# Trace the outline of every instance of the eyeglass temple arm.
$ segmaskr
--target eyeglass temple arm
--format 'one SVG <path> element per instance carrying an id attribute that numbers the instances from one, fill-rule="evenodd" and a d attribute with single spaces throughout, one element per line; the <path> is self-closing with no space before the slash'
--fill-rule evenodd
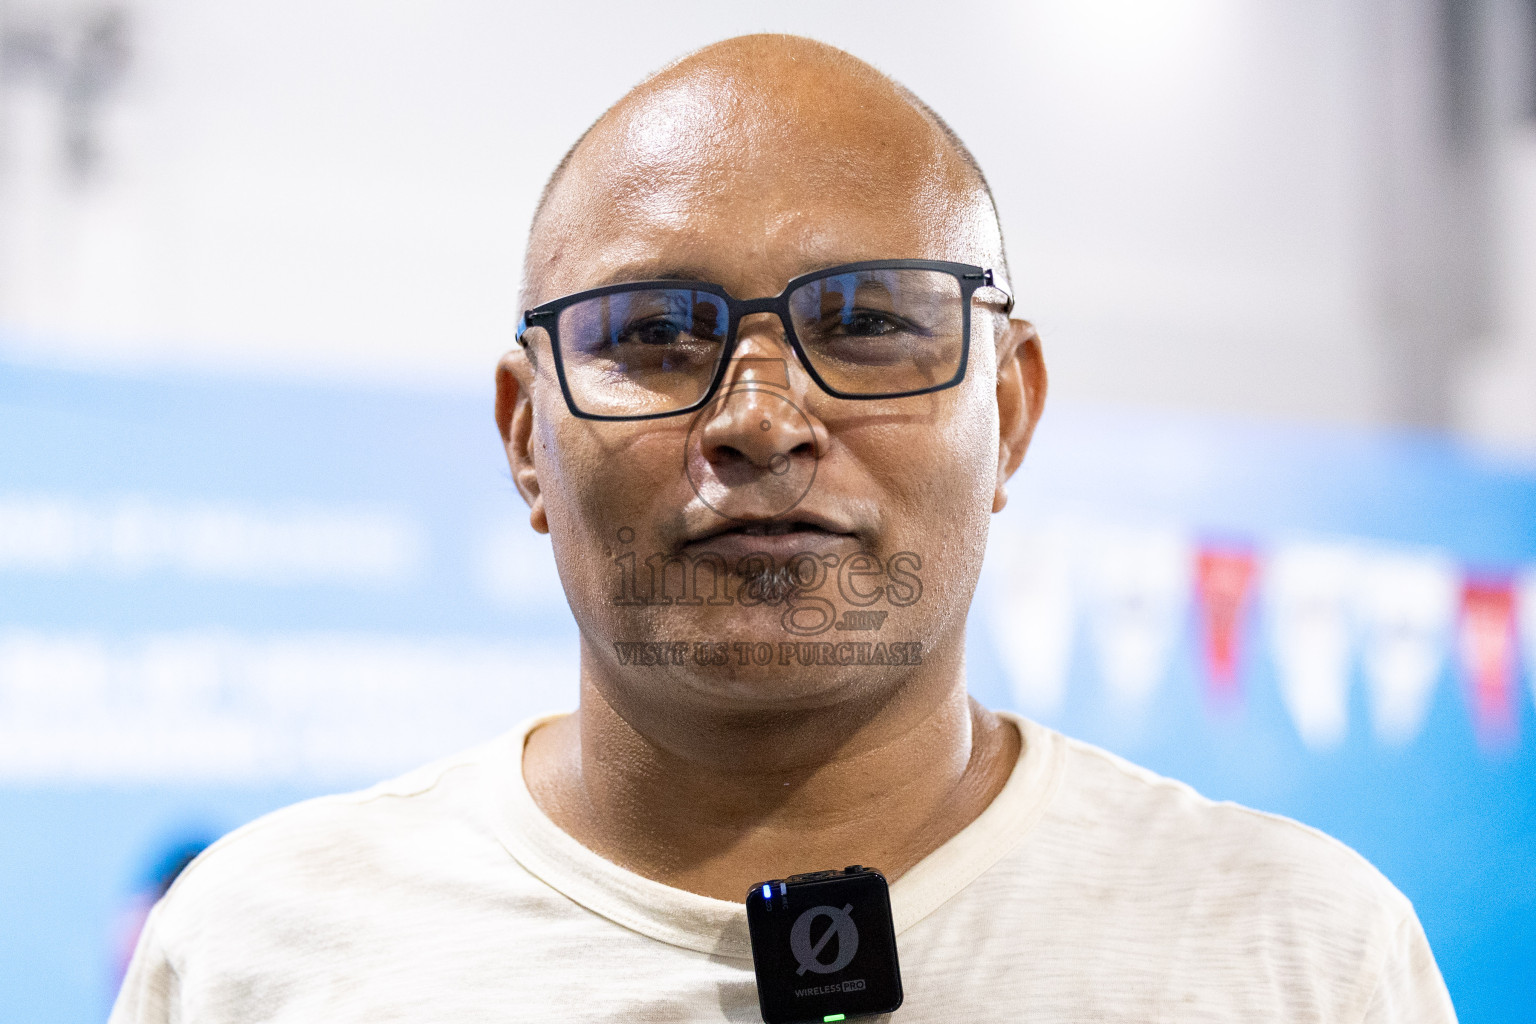
<path id="1" fill-rule="evenodd" d="M 1014 306 L 1014 297 L 1008 288 L 998 283 L 992 269 L 985 269 L 982 274 L 983 280 L 983 287 L 990 287 L 1001 293 L 1004 297 L 1003 310 L 1005 314 L 1010 314 Z"/>
<path id="2" fill-rule="evenodd" d="M 525 311 L 519 320 L 515 330 L 514 338 L 517 344 L 525 349 L 529 346 L 525 336 L 528 329 L 535 324 L 530 321 L 542 320 L 548 317 L 548 312 Z"/>

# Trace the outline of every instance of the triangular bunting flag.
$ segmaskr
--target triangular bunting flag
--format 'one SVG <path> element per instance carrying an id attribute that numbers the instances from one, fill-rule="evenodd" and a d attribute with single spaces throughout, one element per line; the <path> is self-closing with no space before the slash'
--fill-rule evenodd
<path id="1" fill-rule="evenodd" d="M 1232 548 L 1207 548 L 1199 553 L 1196 563 L 1196 581 L 1200 602 L 1205 658 L 1210 695 L 1221 702 L 1237 698 L 1244 618 L 1257 572 L 1257 561 L 1250 550 Z"/>
<path id="2" fill-rule="evenodd" d="M 1516 635 L 1514 587 L 1507 581 L 1472 580 L 1463 587 L 1460 644 L 1464 678 L 1478 738 L 1487 745 L 1501 745 L 1513 740 L 1516 727 L 1515 709 Z"/>
<path id="3" fill-rule="evenodd" d="M 1361 567 L 1356 608 L 1362 639 L 1362 666 L 1368 689 L 1375 733 L 1386 743 L 1403 744 L 1413 739 L 1422 727 L 1435 682 L 1439 678 L 1450 641 L 1460 590 L 1460 575 L 1452 560 L 1436 552 L 1386 551 L 1368 554 Z"/>
<path id="4" fill-rule="evenodd" d="M 1270 633 L 1282 698 L 1305 745 L 1321 749 L 1338 744 L 1347 733 L 1347 698 L 1352 652 L 1351 607 L 1359 560 L 1354 550 L 1340 545 L 1292 544 L 1278 548 L 1267 561 L 1264 586 Z"/>
<path id="5" fill-rule="evenodd" d="M 992 637 L 1006 669 L 1013 693 L 1022 710 L 1038 714 L 1052 713 L 1062 705 L 1070 661 L 1075 625 L 1073 566 L 1075 550 L 1073 531 L 1063 523 L 1041 527 L 1030 523 L 1007 532 L 994 531 L 992 541 L 996 587 L 988 617 Z"/>
<path id="6" fill-rule="evenodd" d="M 1134 709 L 1144 704 L 1164 678 L 1187 616 L 1194 557 L 1193 546 L 1185 536 L 1172 530 L 1101 527 L 1083 537 L 1084 578 L 1091 640 L 1101 678 L 1118 704 Z"/>
<path id="7" fill-rule="evenodd" d="M 1518 586 L 1517 601 L 1519 608 L 1519 625 L 1525 657 L 1526 675 L 1532 693 L 1533 701 L 1536 701 L 1536 566 L 1525 571 Z"/>

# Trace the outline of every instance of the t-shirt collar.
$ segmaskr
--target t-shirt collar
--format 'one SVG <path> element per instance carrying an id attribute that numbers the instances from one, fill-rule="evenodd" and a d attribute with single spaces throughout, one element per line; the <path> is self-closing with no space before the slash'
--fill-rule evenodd
<path id="1" fill-rule="evenodd" d="M 497 839 L 524 869 L 579 905 L 636 932 L 676 946 L 731 959 L 751 959 L 744 903 L 720 900 L 665 885 L 614 864 L 585 847 L 553 823 L 535 803 L 522 770 L 524 744 L 533 730 L 561 715 L 553 714 L 532 718 L 494 742 L 490 777 L 498 782 L 487 795 Z M 1018 715 L 998 713 L 1019 728 L 1022 739 L 1020 756 L 1002 790 L 977 818 L 891 884 L 892 910 L 898 935 L 919 922 L 985 872 L 1026 838 L 1049 804 L 1059 786 L 1066 751 L 1059 735 Z"/>

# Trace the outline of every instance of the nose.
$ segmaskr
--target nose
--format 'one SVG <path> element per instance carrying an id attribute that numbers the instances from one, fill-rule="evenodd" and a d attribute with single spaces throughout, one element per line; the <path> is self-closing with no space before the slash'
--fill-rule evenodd
<path id="1" fill-rule="evenodd" d="M 738 471 L 765 471 L 781 477 L 792 470 L 798 462 L 818 460 L 826 449 L 826 428 L 803 408 L 804 388 L 792 388 L 791 375 L 804 375 L 785 346 L 764 346 L 744 338 L 729 366 L 721 390 L 702 423 L 699 438 L 702 456 L 719 472 L 735 467 Z"/>

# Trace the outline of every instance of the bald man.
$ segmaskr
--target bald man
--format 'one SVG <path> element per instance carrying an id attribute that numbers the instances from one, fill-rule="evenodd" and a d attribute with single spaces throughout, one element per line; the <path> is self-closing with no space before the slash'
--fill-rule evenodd
<path id="1" fill-rule="evenodd" d="M 713 45 L 663 70 L 622 99 L 580 140 L 550 180 L 529 237 L 518 345 L 498 367 L 496 420 L 533 529 L 549 535 L 581 641 L 579 708 L 524 724 L 489 744 L 363 792 L 299 804 L 240 829 L 201 855 L 152 914 L 114 1013 L 113 1021 L 752 1021 L 759 1012 L 743 896 L 761 881 L 859 863 L 887 877 L 905 996 L 897 1021 L 1450 1021 L 1454 1013 L 1412 906 L 1362 858 L 1321 834 L 1285 819 L 1219 803 L 1026 720 L 984 709 L 966 694 L 963 632 L 993 513 L 1001 509 L 1045 400 L 1046 375 L 1035 331 L 1012 310 L 1002 236 L 988 188 L 972 157 L 934 114 L 885 76 L 844 53 L 797 37 L 753 36 Z"/>

